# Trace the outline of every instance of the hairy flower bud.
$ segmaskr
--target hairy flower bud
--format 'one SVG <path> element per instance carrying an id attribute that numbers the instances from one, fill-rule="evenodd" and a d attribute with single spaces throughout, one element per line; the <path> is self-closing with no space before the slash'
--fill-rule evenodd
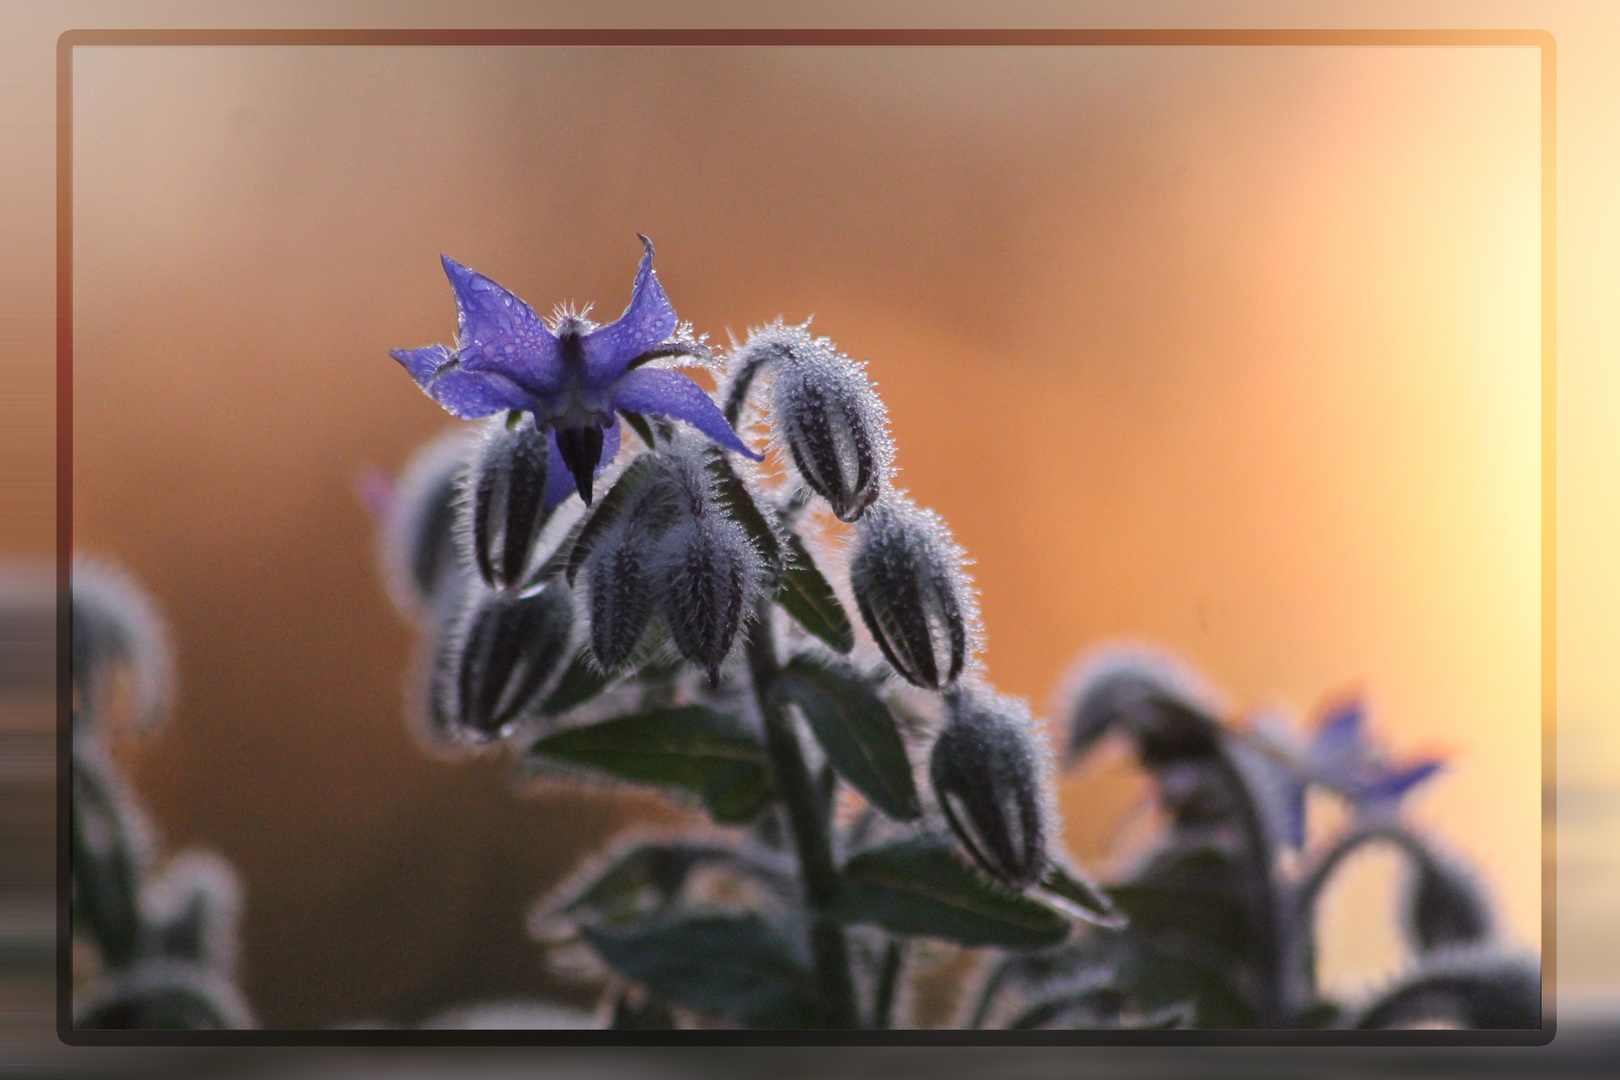
<path id="1" fill-rule="evenodd" d="M 1047 793 L 1043 788 L 1045 777 L 1032 732 L 1028 708 L 1022 701 L 974 691 L 950 696 L 946 722 L 932 750 L 929 778 L 951 827 L 976 862 L 991 876 L 1022 889 L 1035 883 L 1047 867 Z"/>
<path id="2" fill-rule="evenodd" d="M 459 731 L 478 739 L 495 738 L 533 706 L 547 678 L 557 669 L 567 652 L 573 616 L 572 602 L 567 588 L 555 582 L 532 594 L 520 595 L 506 591 L 487 591 L 476 598 L 454 636 L 454 666 L 453 707 L 446 710 Z"/>
<path id="3" fill-rule="evenodd" d="M 1491 932 L 1491 915 L 1480 886 L 1466 871 L 1431 852 L 1425 852 L 1425 857 L 1416 860 L 1408 890 L 1408 933 L 1418 948 L 1426 951 L 1447 947 L 1473 944 L 1486 938 Z"/>
<path id="4" fill-rule="evenodd" d="M 813 338 L 803 326 L 787 327 L 779 323 L 754 332 L 735 359 L 733 384 L 742 395 L 756 372 L 766 365 L 773 367 L 770 409 L 773 427 L 804 483 L 828 502 L 838 518 L 851 523 L 861 517 L 885 488 L 893 457 L 884 405 L 872 388 L 862 365 L 836 351 L 829 340 Z"/>
<path id="5" fill-rule="evenodd" d="M 458 601 L 467 574 L 456 537 L 457 502 L 472 451 L 466 429 L 457 427 L 418 450 L 394 482 L 378 472 L 362 477 L 359 485 L 379 524 L 382 566 L 391 597 L 402 613 L 412 617 L 445 610 Z"/>
<path id="6" fill-rule="evenodd" d="M 962 568 L 963 556 L 940 517 L 895 494 L 876 503 L 859 523 L 849 562 L 851 582 L 861 616 L 891 665 L 912 684 L 935 690 L 952 684 L 961 676 L 977 634 L 977 608 L 970 581 Z"/>
<path id="7" fill-rule="evenodd" d="M 1157 768 L 1177 761 L 1209 759 L 1218 751 L 1219 727 L 1195 679 L 1167 657 L 1141 650 L 1112 649 L 1083 661 L 1071 676 L 1060 712 L 1068 716 L 1067 760 L 1072 763 L 1085 755 L 1105 735 L 1116 729 L 1135 739 L 1145 764 Z"/>
<path id="8" fill-rule="evenodd" d="M 70 645 L 72 689 L 76 697 L 74 715 L 94 722 L 105 707 L 111 681 L 117 672 L 126 671 L 130 679 L 131 719 L 137 727 L 151 724 L 163 714 L 173 698 L 172 656 L 164 623 L 147 595 L 128 574 L 110 565 L 83 558 L 75 558 L 71 571 Z"/>
<path id="9" fill-rule="evenodd" d="M 683 657 L 708 671 L 711 685 L 718 685 L 719 667 L 732 646 L 760 577 L 759 558 L 741 527 L 712 510 L 693 516 L 667 533 L 659 550 L 657 572 L 661 603 L 673 640 Z"/>
<path id="10" fill-rule="evenodd" d="M 639 527 L 639 515 L 632 514 L 612 525 L 598 542 L 586 564 L 585 574 L 588 585 L 592 651 L 604 671 L 613 672 L 628 660 L 646 629 L 654 610 L 656 583 L 653 572 L 657 538 Z"/>
<path id="11" fill-rule="evenodd" d="M 550 513 L 545 500 L 550 441 L 532 422 L 524 421 L 510 429 L 503 425 L 494 427 L 473 464 L 469 478 L 473 552 L 481 575 L 490 585 L 509 586 L 520 581 L 540 531 Z"/>

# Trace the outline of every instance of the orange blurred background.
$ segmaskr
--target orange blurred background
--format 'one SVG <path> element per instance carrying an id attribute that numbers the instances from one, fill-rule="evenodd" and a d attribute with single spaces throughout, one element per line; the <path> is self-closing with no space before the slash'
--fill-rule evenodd
<path id="1" fill-rule="evenodd" d="M 167 844 L 216 847 L 246 879 L 245 991 L 271 1027 L 408 1019 L 469 998 L 520 995 L 543 984 L 521 924 L 526 905 L 627 813 L 657 812 L 654 800 L 568 791 L 515 799 L 498 764 L 428 761 L 406 733 L 400 692 L 414 642 L 385 601 L 354 476 L 370 462 L 394 469 L 447 422 L 385 352 L 452 338 L 455 310 L 436 258 L 442 251 L 502 282 L 543 312 L 560 300 L 592 301 L 610 319 L 626 301 L 642 231 L 658 243 L 660 276 L 680 315 L 721 341 L 774 317 L 805 318 L 870 367 L 893 420 L 903 487 L 944 515 L 977 564 L 993 681 L 1044 710 L 1070 662 L 1091 647 L 1128 638 L 1174 650 L 1227 694 L 1233 716 L 1276 705 L 1303 717 L 1327 694 L 1363 687 L 1379 734 L 1398 755 L 1440 750 L 1453 764 L 1410 807 L 1491 881 L 1510 942 L 1535 948 L 1540 938 L 1540 253 L 1538 52 L 1527 48 L 531 49 L 77 48 L 74 60 L 74 545 L 118 558 L 149 587 L 173 623 L 183 691 L 176 722 L 126 755 Z M 1332 899 L 1323 962 L 1327 979 L 1350 990 L 1399 966 L 1388 868 L 1370 859 Z M 1098 866 L 1135 790 L 1125 772 L 1104 764 L 1064 783 L 1068 843 Z"/>

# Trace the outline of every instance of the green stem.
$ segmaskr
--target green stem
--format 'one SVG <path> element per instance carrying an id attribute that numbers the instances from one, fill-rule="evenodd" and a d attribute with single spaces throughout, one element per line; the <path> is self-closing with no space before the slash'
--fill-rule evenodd
<path id="1" fill-rule="evenodd" d="M 772 630 L 770 601 L 762 601 L 748 634 L 747 655 L 777 790 L 783 804 L 798 856 L 805 900 L 810 913 L 810 945 L 824 1011 L 824 1026 L 835 1028 L 856 1028 L 855 998 L 844 929 L 837 916 L 838 873 L 833 860 L 827 818 L 820 809 L 823 801 L 810 772 L 786 708 L 773 699 L 772 688 L 780 669 Z"/>
<path id="2" fill-rule="evenodd" d="M 893 1027 L 893 1015 L 899 980 L 905 956 L 906 940 L 895 936 L 887 943 L 880 972 L 873 1009 L 872 1028 L 883 1030 Z"/>

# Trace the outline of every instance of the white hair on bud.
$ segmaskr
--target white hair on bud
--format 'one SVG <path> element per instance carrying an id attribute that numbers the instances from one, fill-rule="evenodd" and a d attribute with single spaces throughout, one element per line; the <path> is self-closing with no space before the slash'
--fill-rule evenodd
<path id="1" fill-rule="evenodd" d="M 131 694 L 130 721 L 136 731 L 152 727 L 172 709 L 175 691 L 173 651 L 166 625 L 153 601 L 129 573 L 109 562 L 82 555 L 75 556 L 71 569 L 71 658 L 73 683 L 81 695 L 80 706 L 86 720 L 94 725 L 106 703 L 110 680 L 120 668 L 127 673 Z"/>
<path id="2" fill-rule="evenodd" d="M 837 518 L 856 521 L 886 488 L 892 478 L 894 453 L 885 406 L 873 388 L 862 364 L 839 352 L 828 338 L 812 338 L 805 325 L 787 326 L 781 320 L 752 331 L 746 343 L 733 353 L 731 384 L 726 393 L 728 402 L 746 393 L 759 374 L 769 370 L 769 407 L 774 439 L 799 479 L 831 505 Z"/>
<path id="3" fill-rule="evenodd" d="M 378 554 L 390 599 L 404 616 L 420 622 L 443 594 L 444 574 L 466 576 L 464 551 L 469 549 L 461 536 L 471 525 L 462 523 L 461 505 L 467 500 L 463 479 L 481 439 L 487 438 L 489 433 L 460 424 L 443 432 L 413 454 L 395 481 L 382 514 Z"/>
<path id="4" fill-rule="evenodd" d="M 917 507 L 904 492 L 891 491 L 871 507 L 858 524 L 849 559 L 850 579 L 862 618 L 891 663 L 910 682 L 936 690 L 976 671 L 976 656 L 983 644 L 976 590 L 965 568 L 968 561 L 942 518 L 931 510 Z"/>

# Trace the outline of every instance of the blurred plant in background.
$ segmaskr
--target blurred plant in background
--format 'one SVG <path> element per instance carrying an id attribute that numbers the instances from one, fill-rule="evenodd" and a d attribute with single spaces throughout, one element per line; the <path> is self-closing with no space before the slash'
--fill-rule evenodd
<path id="1" fill-rule="evenodd" d="M 169 708 L 173 688 L 172 660 L 164 627 L 149 599 L 125 574 L 106 565 L 80 558 L 73 564 L 71 597 L 72 777 L 71 817 L 73 1026 L 83 1028 L 237 1028 L 254 1026 L 252 1016 L 234 982 L 240 890 L 230 865 L 212 852 L 185 851 L 160 863 L 151 828 L 109 754 L 110 730 L 120 718 L 138 732 L 160 721 Z"/>

